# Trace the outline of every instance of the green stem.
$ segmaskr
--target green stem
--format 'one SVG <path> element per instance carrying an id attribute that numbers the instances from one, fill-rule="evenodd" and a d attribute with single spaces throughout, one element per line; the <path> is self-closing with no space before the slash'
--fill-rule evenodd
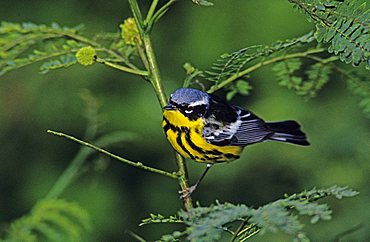
<path id="1" fill-rule="evenodd" d="M 257 229 L 251 233 L 247 236 L 242 239 L 242 240 L 239 241 L 242 242 L 243 242 L 248 239 L 260 232 L 260 229 L 259 228 Z"/>
<path id="2" fill-rule="evenodd" d="M 119 54 L 112 50 L 104 47 L 100 44 L 90 39 L 80 35 L 64 31 L 60 31 L 62 32 L 54 32 L 56 33 L 75 40 L 85 44 L 90 45 L 100 51 L 105 52 L 119 59 L 124 63 L 131 68 L 136 70 L 138 69 L 136 66 L 129 62 L 130 61 Z"/>
<path id="3" fill-rule="evenodd" d="M 162 108 L 163 107 L 168 104 L 167 103 L 167 98 L 164 91 L 161 80 L 157 63 L 155 55 L 153 50 L 152 45 L 150 38 L 150 36 L 146 34 L 143 35 L 145 36 L 142 36 L 144 47 L 149 67 L 150 77 L 151 82 L 153 86 L 159 102 Z"/>
<path id="4" fill-rule="evenodd" d="M 174 4 L 177 0 L 171 0 L 169 1 L 160 8 L 153 16 L 148 23 L 148 26 L 151 26 L 161 18 L 168 10 L 170 6 Z"/>
<path id="5" fill-rule="evenodd" d="M 137 38 L 135 38 L 136 48 L 138 52 L 140 58 L 144 66 L 148 71 L 149 67 L 149 66 L 147 58 L 145 54 L 145 52 L 140 42 Z"/>
<path id="6" fill-rule="evenodd" d="M 150 22 L 150 21 L 152 18 L 156 8 L 158 4 L 159 0 L 153 0 L 148 12 L 145 22 L 146 23 Z"/>
<path id="7" fill-rule="evenodd" d="M 307 55 L 305 58 L 311 59 L 315 61 L 319 62 L 323 64 L 325 64 L 339 60 L 339 57 L 337 56 L 332 56 L 328 58 L 324 59 L 316 56 Z"/>
<path id="8" fill-rule="evenodd" d="M 149 78 L 152 84 L 158 100 L 161 106 L 164 107 L 167 103 L 167 98 L 164 91 L 161 80 L 159 70 L 150 37 L 150 31 L 148 31 L 142 27 L 138 28 L 139 32 L 142 40 L 146 57 L 148 64 Z M 179 181 L 179 184 L 182 190 L 186 190 L 189 188 L 188 179 L 188 174 L 185 161 L 180 155 L 176 153 L 176 161 L 178 168 L 177 177 Z M 136 0 L 128 0 L 134 17 L 137 24 L 143 26 L 143 22 L 140 11 L 139 7 Z M 152 19 L 155 19 L 158 13 L 168 8 L 172 4 L 177 0 L 170 0 L 155 13 Z M 190 210 L 192 207 L 192 200 L 189 195 L 184 201 L 184 205 L 186 210 Z M 152 22 L 147 24 L 151 29 L 153 22 Z"/>
<path id="9" fill-rule="evenodd" d="M 133 69 L 114 63 L 110 62 L 100 58 L 97 58 L 96 60 L 97 62 L 108 66 L 119 70 L 122 71 L 138 75 L 143 76 L 148 76 L 148 72 L 146 71 Z"/>
<path id="10" fill-rule="evenodd" d="M 159 174 L 175 179 L 178 179 L 178 175 L 176 173 L 172 173 L 168 172 L 155 168 L 144 165 L 140 162 L 134 162 L 123 158 L 116 155 L 96 146 L 81 140 L 69 135 L 63 133 L 50 130 L 47 130 L 47 133 L 55 135 L 66 138 L 85 146 L 95 150 L 99 152 L 109 156 L 117 160 L 132 166 L 145 170 Z"/>
<path id="11" fill-rule="evenodd" d="M 114 51 L 109 49 L 102 46 L 98 43 L 92 40 L 87 38 L 80 35 L 70 33 L 66 32 L 64 33 L 62 32 L 63 35 L 67 37 L 71 38 L 83 43 L 90 45 L 100 51 L 105 52 L 115 57 L 120 60 L 125 64 L 131 68 L 137 70 L 139 69 L 134 65 L 128 61 L 129 60 L 125 58 L 120 55 Z"/>
<path id="12" fill-rule="evenodd" d="M 161 107 L 163 107 L 167 104 L 167 100 L 162 84 L 160 77 L 159 71 L 154 53 L 151 42 L 149 34 L 145 34 L 142 38 L 149 66 L 149 70 L 151 74 L 150 79 L 153 86 Z M 186 166 L 185 160 L 178 154 L 176 152 L 176 160 L 178 168 L 178 174 L 179 184 L 182 190 L 185 191 L 189 188 L 188 176 L 188 172 Z M 184 199 L 184 205 L 186 210 L 190 210 L 192 207 L 192 200 L 190 196 L 189 196 Z"/>
<path id="13" fill-rule="evenodd" d="M 180 154 L 176 153 L 176 160 L 178 168 L 178 178 L 180 187 L 182 190 L 183 191 L 187 191 L 190 186 L 189 183 L 188 172 L 186 164 L 186 162 L 182 156 Z M 184 205 L 186 210 L 191 210 L 189 209 L 193 208 L 192 200 L 191 196 L 186 196 L 183 201 L 184 201 Z"/>
<path id="14" fill-rule="evenodd" d="M 128 0 L 129 4 L 131 8 L 131 10 L 135 19 L 137 26 L 138 29 L 140 34 L 141 34 L 141 36 L 145 29 L 145 25 L 143 21 L 142 15 L 140 9 L 136 0 Z"/>
<path id="15" fill-rule="evenodd" d="M 262 67 L 275 63 L 289 59 L 306 57 L 309 55 L 319 53 L 326 51 L 324 48 L 319 48 L 317 49 L 313 49 L 303 52 L 289 54 L 276 57 L 256 64 L 244 70 L 237 73 L 225 80 L 218 84 L 211 86 L 211 88 L 206 92 L 211 93 L 212 93 L 224 87 L 237 80 L 241 77 L 246 75 Z"/>
<path id="16" fill-rule="evenodd" d="M 230 242 L 235 242 L 238 237 L 238 235 L 242 230 L 247 223 L 247 220 L 244 220 L 240 225 L 236 231 L 234 233 L 231 239 L 230 238 Z"/>

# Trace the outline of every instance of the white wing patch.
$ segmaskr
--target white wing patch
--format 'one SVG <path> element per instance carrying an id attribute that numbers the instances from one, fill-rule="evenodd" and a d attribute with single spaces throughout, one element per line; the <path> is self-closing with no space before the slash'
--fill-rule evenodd
<path id="1" fill-rule="evenodd" d="M 235 122 L 227 124 L 226 125 L 216 120 L 211 116 L 205 121 L 205 125 L 203 129 L 203 135 L 207 141 L 214 142 L 222 142 L 222 141 L 231 139 L 237 132 L 242 122 L 240 119 Z"/>
<path id="2" fill-rule="evenodd" d="M 252 115 L 249 111 L 238 118 L 236 122 L 225 124 L 214 119 L 216 118 L 211 116 L 205 120 L 205 125 L 203 131 L 203 136 L 208 142 L 218 144 L 239 145 L 243 146 L 254 143 L 259 142 L 263 140 L 272 133 L 265 125 L 264 121 Z M 238 110 L 238 115 L 242 114 L 242 110 Z"/>

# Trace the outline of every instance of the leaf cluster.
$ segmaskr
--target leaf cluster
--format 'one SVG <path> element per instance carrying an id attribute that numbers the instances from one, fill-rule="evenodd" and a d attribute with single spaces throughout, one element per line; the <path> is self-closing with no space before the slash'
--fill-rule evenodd
<path id="1" fill-rule="evenodd" d="M 45 73 L 52 69 L 67 67 L 77 62 L 71 53 L 76 52 L 82 45 L 74 39 L 62 39 L 63 37 L 76 35 L 81 30 L 81 26 L 74 27 L 74 28 L 62 27 L 55 23 L 50 26 L 42 25 L 44 24 L 39 25 L 32 23 L 18 23 L 2 22 L 0 26 L 0 75 L 3 75 L 9 71 L 14 70 L 33 63 L 45 61 L 40 68 L 41 73 Z"/>
<path id="2" fill-rule="evenodd" d="M 343 72 L 341 73 L 347 77 L 347 85 L 350 91 L 355 95 L 360 97 L 361 99 L 359 105 L 363 110 L 364 113 L 369 117 L 370 117 L 370 80 L 366 74 L 362 75 L 362 74 Z"/>
<path id="3" fill-rule="evenodd" d="M 318 42 L 329 43 L 328 51 L 337 55 L 339 55 L 341 61 L 358 65 L 361 63 L 365 63 L 367 69 L 370 69 L 370 41 L 369 25 L 370 10 L 366 7 L 366 3 L 362 0 L 328 0 L 324 1 L 320 0 L 288 0 L 292 3 L 302 12 L 307 16 L 308 20 L 314 22 L 316 29 L 315 36 Z"/>
<path id="4" fill-rule="evenodd" d="M 41 62 L 40 71 L 43 74 L 55 69 L 66 68 L 78 62 L 74 54 L 83 47 L 88 46 L 92 46 L 96 51 L 100 53 L 100 57 L 113 62 L 121 62 L 129 65 L 129 57 L 135 53 L 135 49 L 131 46 L 126 45 L 119 32 L 115 33 L 98 34 L 90 38 L 82 35 L 83 26 L 78 26 L 70 28 L 53 23 L 49 26 L 42 24 L 28 23 L 23 23 L 1 22 L 0 27 L 0 76 L 8 72 L 37 62 Z"/>
<path id="5" fill-rule="evenodd" d="M 90 216 L 87 211 L 75 203 L 66 201 L 61 199 L 40 200 L 33 208 L 30 214 L 24 216 L 11 224 L 5 241 L 13 242 L 18 241 L 26 242 L 47 241 L 81 241 L 82 233 L 87 230 L 90 230 L 91 226 Z"/>
<path id="6" fill-rule="evenodd" d="M 315 97 L 317 92 L 328 82 L 333 70 L 333 66 L 327 63 L 327 61 L 323 62 L 317 62 L 308 66 L 306 70 L 302 67 L 304 60 L 296 58 L 298 59 L 291 59 L 284 61 L 275 64 L 272 70 L 275 72 L 277 80 L 279 85 L 295 91 L 299 95 L 309 98 Z"/>
<path id="7" fill-rule="evenodd" d="M 220 56 L 220 57 L 212 66 L 210 71 L 206 71 L 207 77 L 206 75 L 207 80 L 212 82 L 219 83 L 229 78 L 234 75 L 239 73 L 249 63 L 261 57 L 267 57 L 281 51 L 290 49 L 293 47 L 301 46 L 301 45 L 310 43 L 314 41 L 313 32 L 307 34 L 300 37 L 287 40 L 283 41 L 278 41 L 269 46 L 259 45 L 247 47 L 231 53 L 226 53 Z"/>
<path id="8" fill-rule="evenodd" d="M 215 91 L 224 86 L 227 91 L 227 99 L 230 100 L 237 94 L 248 95 L 252 87 L 248 80 L 249 78 L 249 73 L 248 64 L 258 61 L 261 63 L 279 55 L 283 55 L 291 52 L 302 46 L 314 42 L 313 31 L 300 37 L 276 42 L 271 45 L 259 45 L 247 47 L 234 52 L 221 55 L 213 65 L 209 71 L 205 71 L 205 78 L 213 84 L 209 90 L 211 92 Z"/>
<path id="9" fill-rule="evenodd" d="M 331 62 L 337 61 L 337 57 L 332 56 L 325 59 L 319 55 L 325 50 L 313 45 L 308 45 L 315 42 L 314 33 L 312 32 L 300 37 L 274 43 L 267 46 L 253 46 L 241 49 L 230 54 L 223 54 L 213 65 L 211 71 L 202 72 L 192 67 L 187 66 L 187 77 L 185 83 L 189 84 L 196 76 L 204 77 L 214 85 L 210 87 L 209 92 L 215 91 L 221 88 L 225 88 L 227 92 L 226 96 L 227 100 L 231 100 L 236 94 L 248 95 L 253 88 L 249 81 L 250 78 L 249 73 L 267 64 L 272 64 L 279 84 L 293 90 L 299 95 L 309 98 L 314 97 L 319 90 L 328 82 L 332 73 L 332 67 Z M 308 47 L 305 52 L 300 52 L 303 47 Z M 250 67 L 247 66 L 253 63 L 258 63 Z M 305 69 L 303 72 L 303 65 Z"/>
<path id="10" fill-rule="evenodd" d="M 309 1 L 305 0 L 289 0 L 296 8 L 307 16 L 308 20 L 315 23 L 316 31 L 297 38 L 277 42 L 268 46 L 261 45 L 246 47 L 234 52 L 221 55 L 208 71 L 201 71 L 193 67 L 194 72 L 189 72 L 187 67 L 186 86 L 200 83 L 195 77 L 201 77 L 212 83 L 208 91 L 212 93 L 220 89 L 226 90 L 226 97 L 229 101 L 237 94 L 248 95 L 252 89 L 250 74 L 260 68 L 272 64 L 278 84 L 294 91 L 298 94 L 308 99 L 316 96 L 318 91 L 337 73 L 341 73 L 344 80 L 348 82 L 349 89 L 355 94 L 362 98 L 360 105 L 368 114 L 370 99 L 367 84 L 369 78 L 358 73 L 348 74 L 346 70 L 337 64 L 337 60 L 356 65 L 363 63 L 369 70 L 370 62 L 370 48 L 369 17 L 370 11 L 362 0 L 347 1 L 335 0 L 324 1 L 320 0 Z M 315 46 L 315 42 L 329 43 L 327 45 Z M 334 55 L 327 55 L 326 50 Z"/>
<path id="11" fill-rule="evenodd" d="M 257 208 L 249 207 L 243 204 L 236 205 L 229 203 L 221 203 L 217 202 L 207 207 L 203 207 L 199 205 L 188 211 L 180 211 L 177 216 L 172 216 L 168 219 L 161 215 L 159 219 L 156 215 L 142 221 L 142 225 L 153 223 L 171 223 L 172 220 L 176 223 L 182 222 L 187 228 L 183 231 L 176 231 L 171 234 L 162 236 L 161 241 L 175 241 L 185 237 L 189 240 L 200 241 L 216 241 L 220 239 L 223 233 L 228 233 L 233 239 L 233 241 L 243 241 L 258 232 L 262 234 L 268 232 L 282 232 L 292 236 L 294 241 L 308 241 L 308 239 L 303 231 L 303 225 L 299 219 L 302 216 L 308 216 L 312 224 L 316 223 L 320 220 L 330 220 L 332 212 L 327 204 L 321 204 L 317 202 L 320 199 L 331 196 L 340 199 L 347 197 L 353 197 L 359 193 L 346 187 L 334 186 L 326 189 L 314 189 L 291 195 Z M 233 228 L 239 224 L 236 230 Z"/>

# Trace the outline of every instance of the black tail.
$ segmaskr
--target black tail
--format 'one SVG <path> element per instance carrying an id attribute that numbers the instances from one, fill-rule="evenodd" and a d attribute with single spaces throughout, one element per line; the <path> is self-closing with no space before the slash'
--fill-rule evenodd
<path id="1" fill-rule="evenodd" d="M 304 146 L 309 145 L 309 143 L 305 134 L 301 131 L 300 126 L 296 121 L 288 120 L 290 121 L 286 121 L 276 122 L 266 123 L 269 129 L 274 132 L 268 139 L 276 141 L 286 142 Z"/>

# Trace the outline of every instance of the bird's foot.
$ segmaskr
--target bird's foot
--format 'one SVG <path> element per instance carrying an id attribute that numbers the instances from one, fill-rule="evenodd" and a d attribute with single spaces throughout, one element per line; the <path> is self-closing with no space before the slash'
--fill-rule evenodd
<path id="1" fill-rule="evenodd" d="M 179 191 L 179 194 L 181 194 L 180 197 L 180 199 L 184 200 L 191 196 L 192 193 L 196 190 L 197 186 L 198 185 L 195 185 L 191 186 L 186 188 L 186 189 Z"/>

